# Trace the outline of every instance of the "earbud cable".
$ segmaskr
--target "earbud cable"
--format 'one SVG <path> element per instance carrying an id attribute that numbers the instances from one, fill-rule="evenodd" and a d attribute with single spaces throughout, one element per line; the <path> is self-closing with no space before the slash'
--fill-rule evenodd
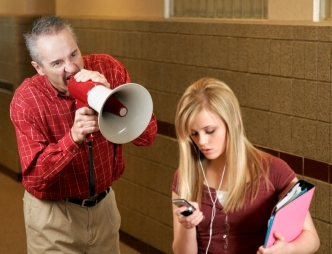
<path id="1" fill-rule="evenodd" d="M 199 160 L 199 162 L 201 169 L 203 173 L 204 179 L 208 188 L 209 195 L 212 203 L 213 205 L 212 209 L 210 226 L 210 230 L 209 235 L 210 233 L 208 245 L 206 250 L 206 254 L 208 253 L 208 250 L 211 242 L 212 236 L 212 230 L 213 222 L 215 217 L 216 211 L 216 203 L 218 199 L 218 191 L 219 191 L 223 181 L 226 166 L 226 162 L 225 164 L 222 175 L 220 183 L 218 188 L 216 191 L 216 195 L 215 200 L 213 200 L 209 185 L 205 175 L 204 169 L 202 165 L 201 160 Z"/>

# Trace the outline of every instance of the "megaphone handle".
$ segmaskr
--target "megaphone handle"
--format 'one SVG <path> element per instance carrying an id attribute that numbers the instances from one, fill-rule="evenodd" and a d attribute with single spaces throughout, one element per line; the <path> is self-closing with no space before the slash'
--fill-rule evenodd
<path id="1" fill-rule="evenodd" d="M 87 135 L 86 136 L 87 141 L 92 141 L 94 139 L 95 135 L 92 133 L 91 133 Z M 89 107 L 88 104 L 87 107 Z M 91 107 L 91 109 L 92 109 L 92 108 Z"/>
<path id="2" fill-rule="evenodd" d="M 76 110 L 82 107 L 88 107 L 90 106 L 86 103 L 84 103 L 78 100 L 76 100 Z M 87 143 L 89 141 L 92 141 L 94 139 L 94 135 L 92 133 L 87 135 L 86 136 Z"/>

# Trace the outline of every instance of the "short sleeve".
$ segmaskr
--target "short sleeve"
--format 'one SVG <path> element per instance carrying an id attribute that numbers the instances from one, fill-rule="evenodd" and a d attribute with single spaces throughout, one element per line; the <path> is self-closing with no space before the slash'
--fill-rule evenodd
<path id="1" fill-rule="evenodd" d="M 281 193 L 291 182 L 296 176 L 295 172 L 294 172 L 286 162 L 279 158 L 272 156 L 271 155 L 270 172 L 270 180 L 275 189 L 276 193 Z"/>

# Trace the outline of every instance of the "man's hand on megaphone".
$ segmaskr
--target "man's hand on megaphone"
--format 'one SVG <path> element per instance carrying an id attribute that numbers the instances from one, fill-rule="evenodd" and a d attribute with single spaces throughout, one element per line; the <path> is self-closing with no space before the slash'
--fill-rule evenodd
<path id="1" fill-rule="evenodd" d="M 104 75 L 96 71 L 86 70 L 87 69 L 83 69 L 76 73 L 74 77 L 77 82 L 85 82 L 90 80 L 94 82 L 99 83 L 103 85 L 108 88 L 110 88 L 110 85 Z"/>
<path id="2" fill-rule="evenodd" d="M 74 123 L 71 129 L 71 134 L 74 141 L 75 142 L 79 144 L 85 141 L 87 135 L 95 132 L 99 131 L 98 120 L 98 118 L 93 109 L 87 107 L 83 107 L 77 110 L 76 111 L 75 116 Z"/>

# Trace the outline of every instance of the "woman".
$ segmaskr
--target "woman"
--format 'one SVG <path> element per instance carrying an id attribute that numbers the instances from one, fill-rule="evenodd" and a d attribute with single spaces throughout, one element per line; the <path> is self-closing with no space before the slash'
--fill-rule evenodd
<path id="1" fill-rule="evenodd" d="M 219 80 L 208 78 L 203 78 L 192 84 L 184 93 L 178 104 L 175 123 L 180 155 L 179 168 L 174 175 L 172 199 L 183 198 L 189 201 L 196 209 L 190 216 L 181 215 L 187 208 L 173 205 L 174 236 L 173 247 L 174 253 L 184 254 L 209 253 L 265 253 L 314 253 L 319 248 L 319 239 L 310 214 L 307 214 L 302 232 L 298 238 L 291 243 L 287 243 L 281 234 L 275 233 L 276 242 L 269 248 L 263 248 L 264 241 L 267 228 L 267 223 L 273 208 L 278 201 L 297 181 L 296 175 L 285 162 L 255 148 L 246 138 L 240 111 L 240 107 L 236 97 L 229 87 Z"/>

